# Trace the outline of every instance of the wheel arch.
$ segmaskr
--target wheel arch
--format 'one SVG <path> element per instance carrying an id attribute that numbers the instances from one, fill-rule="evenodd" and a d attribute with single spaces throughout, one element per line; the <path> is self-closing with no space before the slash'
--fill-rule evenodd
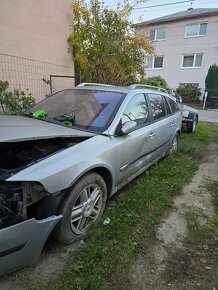
<path id="1" fill-rule="evenodd" d="M 97 168 L 93 168 L 90 172 L 91 172 L 91 171 L 96 173 L 100 175 L 104 180 L 107 188 L 107 195 L 109 198 L 112 189 L 113 179 L 111 172 L 106 168 L 104 167 L 95 167 Z"/>
<path id="2" fill-rule="evenodd" d="M 107 197 L 109 197 L 113 186 L 113 177 L 111 172 L 108 168 L 99 165 L 99 166 L 89 168 L 88 170 L 83 172 L 76 177 L 70 187 L 74 186 L 75 183 L 85 175 L 92 172 L 99 174 L 103 179 L 106 185 L 107 191 Z"/>
<path id="3" fill-rule="evenodd" d="M 190 112 L 189 117 L 189 119 L 192 119 L 194 121 L 196 117 L 198 118 L 197 114 L 194 112 Z"/>
<path id="4" fill-rule="evenodd" d="M 55 228 L 52 234 L 55 239 L 61 243 L 68 244 L 84 238 L 89 234 L 88 229 L 85 229 L 85 223 L 82 224 L 82 232 L 78 227 L 79 223 L 74 227 L 73 223 L 79 220 L 72 221 L 72 211 L 74 211 L 76 215 L 82 215 L 78 218 L 81 220 L 82 219 L 86 221 L 89 220 L 88 227 L 91 223 L 89 217 L 94 210 L 94 203 L 90 202 L 90 198 L 85 199 L 85 204 L 82 200 L 79 201 L 80 209 L 82 205 L 83 211 L 88 215 L 82 214 L 82 210 L 79 214 L 77 209 L 74 208 L 78 199 L 78 197 L 86 186 L 90 185 L 94 187 L 93 182 L 97 182 L 100 187 L 102 191 L 99 196 L 101 196 L 100 205 L 96 216 L 93 222 L 95 223 L 100 220 L 104 210 L 108 195 L 107 188 L 109 184 L 108 175 L 108 170 L 103 167 L 103 169 L 98 167 L 88 170 L 82 174 L 80 176 L 64 194 L 61 201 L 60 200 L 58 211 L 63 217 L 62 219 Z"/>
<path id="5" fill-rule="evenodd" d="M 113 184 L 113 178 L 111 173 L 109 169 L 105 167 L 101 166 L 97 166 L 97 167 L 90 168 L 86 171 L 83 172 L 77 176 L 69 187 L 62 190 L 61 190 L 59 194 L 55 195 L 52 194 L 46 197 L 41 200 L 36 204 L 31 207 L 35 207 L 35 212 L 37 216 L 39 219 L 47 217 L 53 215 L 57 214 L 60 207 L 64 199 L 67 195 L 69 191 L 69 189 L 73 187 L 81 178 L 89 173 L 93 172 L 99 174 L 103 179 L 106 185 L 107 191 L 107 198 L 111 197 L 110 196 Z"/>

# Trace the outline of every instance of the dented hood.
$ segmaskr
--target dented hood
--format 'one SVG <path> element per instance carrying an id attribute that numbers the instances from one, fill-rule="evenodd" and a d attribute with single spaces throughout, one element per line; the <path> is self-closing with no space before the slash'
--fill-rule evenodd
<path id="1" fill-rule="evenodd" d="M 34 119 L 27 116 L 18 116 L 0 115 L 0 142 L 8 142 L 23 141 L 37 139 L 43 139 L 59 137 L 90 137 L 95 135 L 95 134 L 72 128 L 70 128 L 60 125 L 44 121 L 38 119 Z"/>

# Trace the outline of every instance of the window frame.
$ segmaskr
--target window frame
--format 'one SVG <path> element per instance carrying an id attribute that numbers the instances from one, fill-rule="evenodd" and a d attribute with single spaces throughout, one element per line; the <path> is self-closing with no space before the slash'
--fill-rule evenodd
<path id="1" fill-rule="evenodd" d="M 189 54 L 183 54 L 182 58 L 181 69 L 198 69 L 202 67 L 203 53 L 191 53 Z M 195 57 L 193 59 L 193 66 L 183 66 L 184 64 L 184 58 L 187 56 L 191 56 Z M 197 55 L 201 55 L 201 64 L 202 65 L 198 66 L 195 65 L 196 61 Z"/>
<path id="2" fill-rule="evenodd" d="M 179 86 L 183 86 L 182 87 L 186 85 L 192 85 L 197 87 L 198 89 L 199 87 L 199 83 L 192 83 L 188 82 L 190 83 L 186 82 L 188 83 L 179 83 Z"/>
<path id="3" fill-rule="evenodd" d="M 185 34 L 185 38 L 191 38 L 195 37 L 193 38 L 198 37 L 203 37 L 207 35 L 207 26 L 206 29 L 206 33 L 204 34 L 200 34 L 200 28 L 201 24 L 207 24 L 208 26 L 208 22 L 199 22 L 201 23 L 197 23 L 187 24 L 186 27 Z M 193 26 L 195 25 L 198 25 L 198 34 L 196 35 L 187 35 L 188 27 Z"/>
<path id="4" fill-rule="evenodd" d="M 152 67 L 146 67 L 146 70 L 159 70 L 164 68 L 164 56 L 162 55 L 158 56 L 147 56 L 152 58 Z M 162 58 L 162 67 L 154 67 L 155 59 L 156 58 Z M 146 62 L 148 63 L 148 59 Z"/>
<path id="5" fill-rule="evenodd" d="M 154 39 L 151 39 L 149 36 L 150 41 L 157 42 L 166 40 L 166 27 L 158 27 L 160 28 L 156 28 L 149 30 L 151 31 L 149 32 L 154 31 Z M 165 38 L 157 39 L 157 31 L 161 29 L 164 29 L 165 31 Z"/>

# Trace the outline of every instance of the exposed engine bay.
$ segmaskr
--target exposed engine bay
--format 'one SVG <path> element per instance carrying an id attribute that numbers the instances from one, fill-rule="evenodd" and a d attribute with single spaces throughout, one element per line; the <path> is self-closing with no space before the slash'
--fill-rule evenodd
<path id="1" fill-rule="evenodd" d="M 88 138 L 86 137 L 75 137 L 63 138 L 59 137 L 57 138 L 36 140 L 15 142 L 4 142 L 0 143 L 0 229 L 19 223 L 33 217 L 37 218 L 37 214 L 40 218 L 44 218 L 43 214 L 37 210 L 37 204 L 44 198 L 55 194 L 49 194 L 41 184 L 36 182 L 13 182 L 5 181 L 11 176 L 45 158 L 62 150 L 77 144 Z"/>

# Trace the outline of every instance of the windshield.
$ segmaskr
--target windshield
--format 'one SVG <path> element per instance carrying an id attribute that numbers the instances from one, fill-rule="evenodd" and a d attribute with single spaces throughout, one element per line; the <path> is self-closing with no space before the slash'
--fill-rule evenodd
<path id="1" fill-rule="evenodd" d="M 111 121 L 118 108 L 118 106 L 125 96 L 127 94 L 116 92 L 105 91 L 95 90 L 84 90 L 68 89 L 59 92 L 45 99 L 24 113 L 43 120 L 55 122 L 66 126 L 79 128 L 91 131 L 99 132 L 103 132 L 107 128 Z"/>

